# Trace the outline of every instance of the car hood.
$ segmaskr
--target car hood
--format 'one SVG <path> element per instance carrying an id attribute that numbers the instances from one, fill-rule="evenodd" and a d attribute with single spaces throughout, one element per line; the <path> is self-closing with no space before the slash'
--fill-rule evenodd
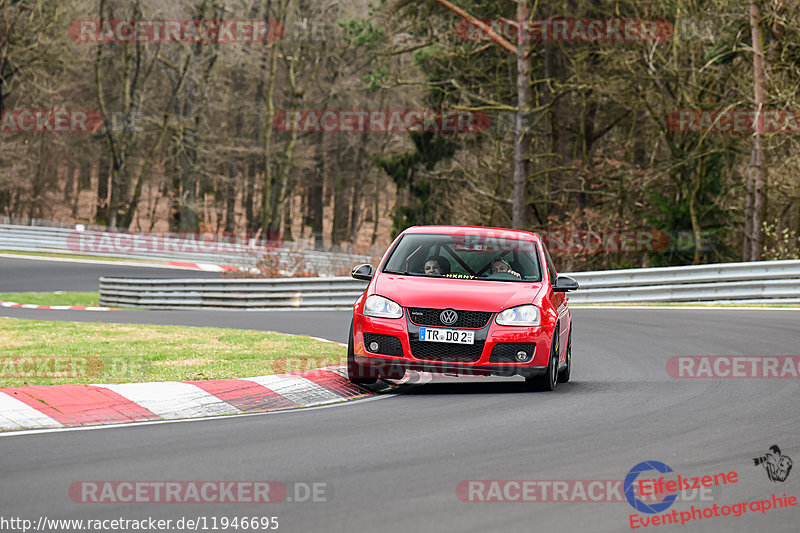
<path id="1" fill-rule="evenodd" d="M 529 283 L 416 277 L 390 274 L 382 274 L 375 285 L 375 293 L 393 300 L 404 307 L 451 308 L 462 310 L 474 310 L 498 312 L 513 306 L 534 303 L 537 295 L 542 290 L 542 283 Z"/>

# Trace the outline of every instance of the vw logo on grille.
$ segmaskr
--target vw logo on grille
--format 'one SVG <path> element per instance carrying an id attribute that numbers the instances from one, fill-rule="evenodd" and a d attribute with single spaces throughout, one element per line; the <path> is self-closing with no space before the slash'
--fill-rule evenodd
<path id="1" fill-rule="evenodd" d="M 450 309 L 446 309 L 440 313 L 440 320 L 443 324 L 447 325 L 451 325 L 456 323 L 458 319 L 458 315 L 455 310 Z"/>

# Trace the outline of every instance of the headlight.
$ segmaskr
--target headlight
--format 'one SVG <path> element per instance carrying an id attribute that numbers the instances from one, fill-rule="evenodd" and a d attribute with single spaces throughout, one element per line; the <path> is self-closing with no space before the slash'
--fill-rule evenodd
<path id="1" fill-rule="evenodd" d="M 511 326 L 540 326 L 540 314 L 538 308 L 533 305 L 523 305 L 502 311 L 496 318 L 496 323 L 500 325 Z"/>
<path id="2" fill-rule="evenodd" d="M 365 302 L 364 313 L 367 316 L 385 318 L 401 318 L 403 315 L 403 311 L 401 306 L 395 302 L 384 297 L 376 295 L 370 295 Z"/>

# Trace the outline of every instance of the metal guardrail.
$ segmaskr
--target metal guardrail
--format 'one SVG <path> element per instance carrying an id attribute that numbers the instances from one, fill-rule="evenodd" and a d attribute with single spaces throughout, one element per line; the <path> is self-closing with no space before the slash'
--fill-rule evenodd
<path id="1" fill-rule="evenodd" d="M 354 264 L 368 262 L 370 256 L 332 252 L 324 252 L 283 246 L 266 248 L 263 242 L 251 241 L 247 243 L 197 241 L 184 237 L 157 236 L 108 232 L 86 231 L 70 228 L 27 226 L 0 224 L 0 249 L 20 251 L 67 253 L 120 258 L 125 258 L 234 266 L 240 269 L 253 269 L 267 255 L 270 259 L 270 265 L 288 272 L 310 272 L 323 276 L 333 276 L 336 272 L 349 271 Z M 142 246 L 137 246 L 135 239 L 140 239 Z M 159 250 L 152 250 L 154 241 Z M 198 251 L 182 251 L 189 249 Z"/>
<path id="2" fill-rule="evenodd" d="M 104 306 L 137 307 L 152 309 L 185 309 L 189 308 L 218 309 L 285 309 L 308 308 L 350 308 L 364 290 L 366 283 L 346 277 L 330 278 L 246 279 L 133 279 L 101 277 L 100 282 L 100 303 Z"/>
<path id="3" fill-rule="evenodd" d="M 571 276 L 579 282 L 581 290 L 570 294 L 570 303 L 681 302 L 712 302 L 723 303 L 747 301 L 754 303 L 772 302 L 777 303 L 800 303 L 800 260 L 717 264 L 676 267 L 635 269 L 564 274 Z"/>
<path id="4" fill-rule="evenodd" d="M 800 303 L 800 261 L 774 261 L 770 262 L 738 263 L 680 267 L 636 269 L 594 272 L 565 273 L 578 281 L 582 289 L 568 295 L 572 304 L 599 303 L 668 302 L 705 302 Z M 100 304 L 106 306 L 141 307 L 155 309 L 211 308 L 216 309 L 292 309 L 349 308 L 363 291 L 367 283 L 348 278 L 242 279 L 215 280 L 179 279 L 165 280 L 109 278 L 100 278 Z"/>

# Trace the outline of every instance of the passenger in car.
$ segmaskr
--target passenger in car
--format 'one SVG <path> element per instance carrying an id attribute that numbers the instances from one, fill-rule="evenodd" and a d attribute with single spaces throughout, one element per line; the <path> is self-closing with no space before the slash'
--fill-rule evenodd
<path id="1" fill-rule="evenodd" d="M 513 275 L 519 278 L 522 276 L 517 272 L 511 269 L 511 267 L 509 263 L 502 259 L 498 259 L 493 261 L 491 269 L 491 274 L 498 273 L 508 273 Z"/>

